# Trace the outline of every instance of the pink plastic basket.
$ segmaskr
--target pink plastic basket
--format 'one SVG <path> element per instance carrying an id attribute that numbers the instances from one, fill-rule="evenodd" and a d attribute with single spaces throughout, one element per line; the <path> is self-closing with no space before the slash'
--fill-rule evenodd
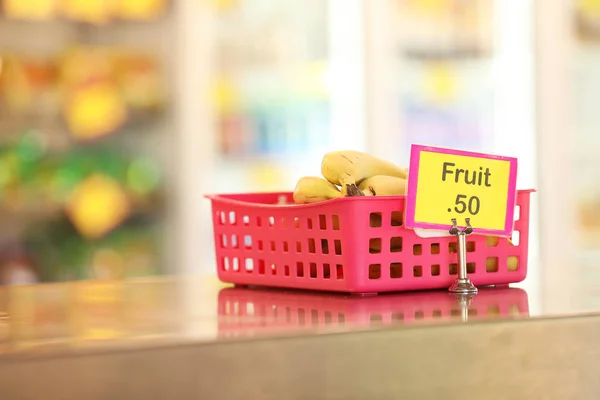
<path id="1" fill-rule="evenodd" d="M 354 293 L 369 293 L 446 288 L 457 278 L 456 239 L 452 237 L 436 238 L 421 238 L 401 225 L 405 196 L 344 198 L 306 205 L 278 205 L 282 198 L 292 204 L 292 193 L 243 194 L 211 195 L 215 244 L 218 273 L 220 281 L 242 285 L 280 287 Z M 467 238 L 468 277 L 478 286 L 521 282 L 527 275 L 530 190 L 520 190 L 517 194 L 514 233 L 510 243 L 504 237 L 489 243 L 485 236 L 471 234 Z"/>

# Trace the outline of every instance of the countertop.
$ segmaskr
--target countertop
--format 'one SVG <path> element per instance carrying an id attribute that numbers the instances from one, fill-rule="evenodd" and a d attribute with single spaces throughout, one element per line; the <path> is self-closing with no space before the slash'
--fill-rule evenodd
<path id="1" fill-rule="evenodd" d="M 214 277 L 180 276 L 114 281 L 93 281 L 6 287 L 0 288 L 0 392 L 11 398 L 153 398 L 258 398 L 262 399 L 329 398 L 462 398 L 597 398 L 600 385 L 597 375 L 600 360 L 600 319 L 590 300 L 589 306 L 558 313 L 543 307 L 539 296 L 520 286 L 483 288 L 471 298 L 457 297 L 444 290 L 365 296 L 317 293 L 302 291 L 235 287 L 221 283 Z"/>
<path id="2" fill-rule="evenodd" d="M 530 300 L 526 289 L 511 286 L 484 288 L 469 299 L 462 299 L 443 290 L 373 295 L 369 296 L 236 286 L 219 282 L 216 277 L 158 277 L 112 281 L 92 281 L 0 287 L 0 359 L 19 359 L 171 344 L 211 342 L 241 338 L 253 338 L 334 333 L 416 325 L 434 326 L 443 324 L 531 318 Z"/>

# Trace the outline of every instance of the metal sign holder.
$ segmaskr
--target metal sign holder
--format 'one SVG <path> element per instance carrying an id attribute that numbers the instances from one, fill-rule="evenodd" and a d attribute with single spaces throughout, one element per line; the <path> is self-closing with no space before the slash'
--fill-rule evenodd
<path id="1" fill-rule="evenodd" d="M 472 282 L 468 279 L 467 274 L 466 247 L 466 236 L 472 233 L 473 229 L 470 224 L 470 218 L 465 219 L 466 226 L 463 230 L 458 228 L 456 218 L 451 219 L 453 225 L 449 232 L 452 235 L 457 236 L 458 266 L 458 277 L 448 290 L 453 293 L 462 294 L 474 294 L 478 292 L 478 290 Z"/>

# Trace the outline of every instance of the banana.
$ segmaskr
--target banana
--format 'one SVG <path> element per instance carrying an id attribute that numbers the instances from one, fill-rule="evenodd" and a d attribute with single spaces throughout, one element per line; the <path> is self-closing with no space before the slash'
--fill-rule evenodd
<path id="1" fill-rule="evenodd" d="M 493 247 L 498 246 L 499 241 L 499 237 L 497 236 L 486 236 L 486 246 L 489 247 Z"/>
<path id="2" fill-rule="evenodd" d="M 293 194 L 293 199 L 296 204 L 302 204 L 313 203 L 341 197 L 341 192 L 335 185 L 322 178 L 316 177 L 309 176 L 300 178 L 295 187 Z"/>
<path id="3" fill-rule="evenodd" d="M 518 268 L 519 263 L 518 262 L 518 258 L 514 256 L 509 256 L 507 260 L 507 269 L 510 271 L 516 271 Z"/>
<path id="4" fill-rule="evenodd" d="M 498 257 L 487 257 L 486 260 L 486 270 L 489 272 L 494 271 L 498 271 Z M 509 256 L 507 259 L 507 271 L 516 271 L 519 265 L 519 261 L 518 257 L 514 256 Z M 500 238 L 497 236 L 490 235 L 486 237 L 486 246 L 490 247 L 494 247 L 498 245 Z M 457 247 L 455 242 L 451 242 L 449 245 L 449 253 L 457 253 Z M 467 242 L 467 252 L 475 251 L 473 242 Z M 510 239 L 507 240 L 509 246 L 515 246 Z"/>
<path id="5" fill-rule="evenodd" d="M 352 150 L 344 150 L 342 151 L 334 151 L 326 153 L 322 159 L 321 170 L 323 177 L 332 183 L 341 186 L 342 190 L 342 196 L 353 195 L 362 195 L 362 191 L 356 187 L 357 183 L 375 175 L 384 175 L 407 179 L 407 169 L 399 167 L 389 162 L 369 154 Z"/>
<path id="6" fill-rule="evenodd" d="M 358 185 L 359 189 L 364 192 L 366 196 L 387 196 L 402 195 L 406 193 L 406 189 L 407 183 L 406 179 L 392 176 L 382 175 L 376 175 L 365 179 Z"/>
<path id="7" fill-rule="evenodd" d="M 498 258 L 496 257 L 488 257 L 486 260 L 486 270 L 489 272 L 494 271 L 498 271 Z M 518 258 L 515 256 L 509 256 L 507 259 L 507 270 L 510 271 L 515 271 L 518 269 L 519 263 Z"/>
<path id="8" fill-rule="evenodd" d="M 383 246 L 389 246 L 391 252 L 402 252 L 402 237 L 392 237 L 389 242 L 385 243 L 381 243 L 384 241 L 377 241 L 370 244 L 369 249 L 371 253 L 380 253 Z"/>

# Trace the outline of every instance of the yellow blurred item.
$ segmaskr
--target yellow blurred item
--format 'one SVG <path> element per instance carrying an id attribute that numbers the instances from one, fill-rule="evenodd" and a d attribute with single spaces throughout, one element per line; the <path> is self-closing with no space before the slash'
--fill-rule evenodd
<path id="1" fill-rule="evenodd" d="M 74 86 L 83 84 L 93 80 L 110 79 L 114 77 L 114 61 L 109 50 L 101 47 L 73 47 L 66 50 L 59 59 L 60 83 L 63 87 L 63 89 L 67 90 Z"/>
<path id="2" fill-rule="evenodd" d="M 450 0 L 410 0 L 405 3 L 408 7 L 415 9 L 413 10 L 433 15 L 445 15 L 451 7 L 452 5 Z"/>
<path id="3" fill-rule="evenodd" d="M 588 16 L 596 16 L 600 15 L 600 0 L 576 0 L 576 8 L 581 12 Z"/>
<path id="4" fill-rule="evenodd" d="M 55 77 L 54 69 L 50 63 L 42 60 L 24 58 L 13 55 L 6 55 L 1 58 L 0 81 L 0 92 L 3 102 L 10 111 L 19 113 L 31 111 L 35 109 L 34 102 L 39 99 L 42 92 L 52 89 Z"/>
<path id="5" fill-rule="evenodd" d="M 123 51 L 115 56 L 115 78 L 118 83 L 121 93 L 127 104 L 133 108 L 140 109 L 155 109 L 160 107 L 165 103 L 164 94 L 162 89 L 160 72 L 156 60 L 152 57 L 146 54 L 129 51 Z"/>
<path id="6" fill-rule="evenodd" d="M 238 6 L 239 0 L 212 0 L 211 3 L 214 9 L 218 11 L 228 11 L 234 9 Z"/>
<path id="7" fill-rule="evenodd" d="M 84 236 L 88 238 L 98 238 L 104 235 L 116 227 L 121 223 L 130 215 L 131 207 L 128 197 L 124 190 L 115 180 L 99 174 L 95 174 L 87 178 L 78 185 L 70 197 L 66 204 L 66 211 L 69 218 L 77 230 Z"/>
<path id="8" fill-rule="evenodd" d="M 432 100 L 438 102 L 448 102 L 453 100 L 456 95 L 458 89 L 458 85 L 456 73 L 448 64 L 442 63 L 432 63 L 426 70 L 427 75 L 426 82 L 426 91 Z"/>
<path id="9" fill-rule="evenodd" d="M 227 114 L 237 109 L 240 105 L 240 100 L 241 96 L 231 80 L 225 76 L 222 76 L 216 79 L 211 91 L 212 102 L 215 109 L 219 114 Z"/>
<path id="10" fill-rule="evenodd" d="M 114 17 L 116 5 L 120 0 L 61 0 L 61 14 L 70 19 L 82 22 L 86 22 L 91 24 L 102 25 L 108 23 Z"/>
<path id="11" fill-rule="evenodd" d="M 262 190 L 275 190 L 273 191 L 281 190 L 281 182 L 286 181 L 285 173 L 282 169 L 275 165 L 267 164 L 261 164 L 253 168 L 250 185 L 255 188 Z"/>
<path id="12" fill-rule="evenodd" d="M 596 199 L 591 199 L 582 200 L 578 206 L 578 219 L 579 225 L 583 228 L 582 230 L 587 234 L 600 228 L 600 202 Z"/>
<path id="13" fill-rule="evenodd" d="M 90 139 L 100 137 L 118 130 L 131 116 L 129 110 L 155 111 L 163 108 L 166 101 L 164 81 L 156 56 L 144 52 L 127 49 L 90 46 L 90 47 L 71 47 L 58 57 L 35 58 L 18 54 L 8 53 L 0 56 L 0 100 L 4 108 L 17 115 L 44 113 L 53 117 L 62 112 L 69 129 L 76 139 Z"/>
<path id="14" fill-rule="evenodd" d="M 32 20 L 50 20 L 56 18 L 58 11 L 58 0 L 3 0 L 2 4 L 3 6 L 3 12 L 6 17 L 11 19 Z"/>
<path id="15" fill-rule="evenodd" d="M 121 95 L 117 86 L 113 83 L 109 81 L 99 81 L 83 85 L 73 90 L 67 98 L 64 107 L 64 116 L 71 134 L 75 138 L 81 140 L 88 140 L 102 137 L 114 132 L 122 127 L 125 123 L 127 119 L 127 111 L 125 102 Z"/>
<path id="16" fill-rule="evenodd" d="M 116 9 L 116 15 L 120 18 L 130 20 L 153 20 L 158 18 L 164 13 L 166 6 L 166 0 L 120 0 L 115 3 Z"/>
<path id="17" fill-rule="evenodd" d="M 11 56 L 4 56 L 2 59 L 2 69 L 0 72 L 0 90 L 3 102 L 10 110 L 20 112 L 29 108 L 31 104 L 33 96 L 33 88 L 28 82 L 26 74 L 24 69 L 18 58 Z"/>

